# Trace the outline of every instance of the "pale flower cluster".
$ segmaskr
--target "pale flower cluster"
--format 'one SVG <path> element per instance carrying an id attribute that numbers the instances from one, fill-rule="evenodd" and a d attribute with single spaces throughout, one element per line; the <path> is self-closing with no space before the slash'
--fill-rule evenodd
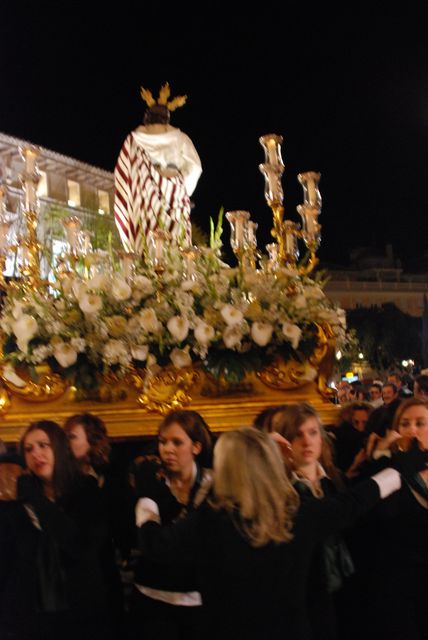
<path id="1" fill-rule="evenodd" d="M 132 366 L 142 367 L 171 364 L 176 367 L 189 366 L 195 360 L 206 360 L 214 351 L 229 350 L 237 355 L 256 349 L 264 349 L 270 354 L 286 346 L 291 356 L 314 332 L 315 325 L 328 325 L 332 328 L 339 346 L 346 337 L 345 312 L 329 300 L 318 282 L 291 270 L 280 269 L 274 273 L 254 270 L 244 272 L 224 265 L 213 252 L 205 250 L 198 257 L 189 276 L 183 261 L 175 255 L 170 260 L 163 274 L 157 275 L 147 267 L 141 267 L 128 279 L 119 272 L 97 273 L 88 279 L 75 272 L 61 278 L 49 289 L 27 293 L 14 288 L 7 294 L 0 320 L 0 327 L 3 334 L 5 359 L 9 364 L 26 363 L 33 366 L 47 361 L 61 370 L 77 370 L 82 361 L 103 373 L 114 371 L 122 375 Z"/>

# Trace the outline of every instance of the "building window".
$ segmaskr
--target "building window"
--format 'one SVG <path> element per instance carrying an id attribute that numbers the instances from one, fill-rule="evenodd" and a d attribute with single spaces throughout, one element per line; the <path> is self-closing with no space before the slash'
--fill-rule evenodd
<path id="1" fill-rule="evenodd" d="M 110 213 L 110 202 L 109 195 L 108 191 L 98 190 L 98 213 L 103 215 L 106 214 Z"/>
<path id="2" fill-rule="evenodd" d="M 80 187 L 79 183 L 71 180 L 67 180 L 68 194 L 68 205 L 71 207 L 79 207 L 81 202 L 80 197 Z"/>
<path id="3" fill-rule="evenodd" d="M 37 196 L 40 197 L 44 197 L 48 196 L 48 187 L 47 176 L 46 172 L 42 171 L 39 171 L 40 175 L 40 178 L 37 189 Z"/>

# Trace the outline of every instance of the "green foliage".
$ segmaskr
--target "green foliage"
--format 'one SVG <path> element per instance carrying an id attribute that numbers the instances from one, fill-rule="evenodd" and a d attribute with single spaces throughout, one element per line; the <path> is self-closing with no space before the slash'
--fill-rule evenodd
<path id="1" fill-rule="evenodd" d="M 238 383 L 242 381 L 248 373 L 261 370 L 263 366 L 267 364 L 266 352 L 261 349 L 254 348 L 249 351 L 238 353 L 235 351 L 227 349 L 211 349 L 203 363 L 204 368 L 216 379 L 224 378 L 225 381 L 232 383 Z"/>
<path id="2" fill-rule="evenodd" d="M 217 224 L 215 226 L 212 217 L 210 217 L 210 247 L 214 250 L 220 249 L 222 245 L 221 238 L 223 231 L 223 227 L 224 207 L 221 207 L 218 216 L 217 220 Z"/>

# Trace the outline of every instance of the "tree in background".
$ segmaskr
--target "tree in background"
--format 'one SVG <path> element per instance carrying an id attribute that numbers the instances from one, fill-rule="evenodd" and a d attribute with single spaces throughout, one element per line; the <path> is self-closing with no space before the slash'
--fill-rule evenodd
<path id="1" fill-rule="evenodd" d="M 411 358 L 419 366 L 422 362 L 422 322 L 421 318 L 414 317 L 403 312 L 393 303 L 386 303 L 380 306 L 362 307 L 347 311 L 347 325 L 355 330 L 362 352 L 372 368 L 376 369 L 379 373 L 386 372 L 389 368 L 401 368 L 401 361 Z M 426 327 L 428 331 L 428 310 L 426 310 Z"/>

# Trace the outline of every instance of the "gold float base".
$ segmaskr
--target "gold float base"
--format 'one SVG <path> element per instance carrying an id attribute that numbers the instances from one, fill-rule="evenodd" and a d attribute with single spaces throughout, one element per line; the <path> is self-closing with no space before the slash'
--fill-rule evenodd
<path id="1" fill-rule="evenodd" d="M 0 438 L 7 442 L 16 442 L 30 422 L 45 419 L 54 420 L 61 424 L 70 415 L 87 412 L 94 413 L 105 421 L 110 437 L 117 440 L 155 436 L 162 415 L 173 407 L 197 410 L 206 420 L 215 433 L 251 425 L 256 415 L 267 406 L 305 401 L 311 403 L 319 413 L 324 424 L 335 422 L 338 409 L 327 397 L 325 387 L 323 392 L 319 379 L 291 389 L 271 388 L 255 374 L 250 375 L 241 385 L 223 385 L 207 380 L 200 371 L 188 371 L 175 385 L 170 381 L 154 379 L 148 391 L 137 390 L 132 383 L 109 384 L 110 401 L 76 400 L 76 393 L 70 388 L 61 396 L 48 401 L 33 402 L 11 394 L 9 406 L 0 418 Z M 118 399 L 126 394 L 126 399 Z"/>

